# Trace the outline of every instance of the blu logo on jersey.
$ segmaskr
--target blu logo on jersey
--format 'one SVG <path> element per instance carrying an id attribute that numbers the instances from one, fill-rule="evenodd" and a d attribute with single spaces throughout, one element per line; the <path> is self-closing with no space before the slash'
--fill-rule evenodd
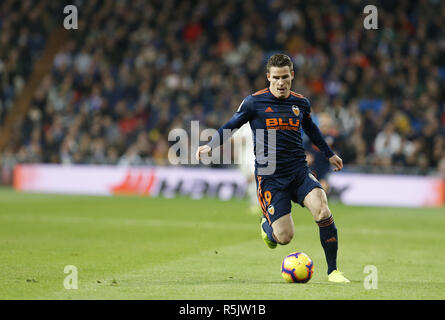
<path id="1" fill-rule="evenodd" d="M 267 129 L 284 130 L 297 130 L 299 129 L 300 121 L 299 119 L 290 118 L 286 119 L 280 118 L 266 118 L 265 120 Z"/>

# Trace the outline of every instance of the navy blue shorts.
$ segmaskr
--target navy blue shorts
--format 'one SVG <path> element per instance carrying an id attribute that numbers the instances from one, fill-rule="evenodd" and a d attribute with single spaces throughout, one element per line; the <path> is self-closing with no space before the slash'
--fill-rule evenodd
<path id="1" fill-rule="evenodd" d="M 323 188 L 311 172 L 307 169 L 298 174 L 291 180 L 287 178 L 281 178 L 262 176 L 256 176 L 257 188 L 257 195 L 264 215 L 271 224 L 279 218 L 291 212 L 292 201 L 297 203 L 304 207 L 303 202 L 307 194 L 315 188 Z"/>

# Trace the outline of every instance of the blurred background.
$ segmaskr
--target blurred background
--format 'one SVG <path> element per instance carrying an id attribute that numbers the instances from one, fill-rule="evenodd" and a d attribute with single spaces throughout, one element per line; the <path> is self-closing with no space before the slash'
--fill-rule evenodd
<path id="1" fill-rule="evenodd" d="M 69 2 L 78 8 L 78 29 L 68 30 L 63 29 L 63 1 L 2 0 L 0 6 L 0 149 L 1 184 L 12 184 L 14 165 L 34 163 L 117 165 L 122 166 L 147 165 L 168 166 L 168 133 L 175 128 L 190 129 L 190 120 L 200 120 L 200 129 L 217 128 L 230 118 L 244 97 L 267 86 L 265 64 L 269 56 L 281 51 L 292 57 L 296 68 L 293 90 L 307 96 L 312 102 L 314 118 L 333 149 L 344 159 L 345 171 L 445 176 L 445 2 L 437 0 L 407 1 L 288 1 L 280 0 L 206 1 L 152 0 L 118 1 L 94 0 Z M 378 7 L 378 30 L 365 30 L 363 7 L 372 3 Z M 311 162 L 318 157 L 308 144 L 308 155 Z"/>
<path id="2" fill-rule="evenodd" d="M 445 0 L 327 0 L 323 1 L 263 0 L 0 0 L 0 299 L 248 299 L 269 300 L 318 299 L 444 299 L 445 228 Z M 328 193 L 329 205 L 341 234 L 339 268 L 351 281 L 348 289 L 327 284 L 325 257 L 313 217 L 294 204 L 295 237 L 290 246 L 280 246 L 271 253 L 260 239 L 257 192 L 250 170 L 233 165 L 172 165 L 167 154 L 177 142 L 167 140 L 173 129 L 185 129 L 191 137 L 191 121 L 199 121 L 199 129 L 218 128 L 231 118 L 245 96 L 267 87 L 265 63 L 274 52 L 286 53 L 293 59 L 295 74 L 293 90 L 311 99 L 313 117 L 333 150 L 344 160 L 344 170 L 333 173 L 327 161 L 305 137 L 305 147 L 311 168 Z M 279 272 L 283 260 L 293 250 L 305 252 L 313 259 L 316 271 L 312 280 L 301 289 L 283 282 Z M 366 5 L 374 5 L 378 10 L 378 30 L 365 30 Z M 66 274 L 65 266 L 75 266 L 79 271 L 79 290 L 66 290 L 65 281 L 74 274 Z M 64 21 L 73 11 L 63 13 L 66 5 L 77 7 L 77 29 L 64 29 Z M 368 266 L 378 268 L 378 290 L 366 290 Z M 191 157 L 196 151 L 189 147 L 183 157 Z M 223 146 L 225 156 L 232 149 Z"/>

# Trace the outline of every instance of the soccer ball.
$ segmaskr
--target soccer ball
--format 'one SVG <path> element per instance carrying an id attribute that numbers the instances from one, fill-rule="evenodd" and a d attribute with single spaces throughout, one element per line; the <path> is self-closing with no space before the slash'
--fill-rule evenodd
<path id="1" fill-rule="evenodd" d="M 287 282 L 304 283 L 308 282 L 311 278 L 313 274 L 314 270 L 314 266 L 312 261 L 308 255 L 302 252 L 293 252 L 285 257 L 282 263 L 281 268 L 281 272 L 282 276 Z"/>

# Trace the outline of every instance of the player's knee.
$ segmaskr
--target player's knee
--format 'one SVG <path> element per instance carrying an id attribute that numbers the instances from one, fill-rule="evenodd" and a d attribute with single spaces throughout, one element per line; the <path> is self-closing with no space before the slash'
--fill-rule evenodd
<path id="1" fill-rule="evenodd" d="M 319 210 L 318 215 L 318 221 L 326 219 L 330 217 L 331 216 L 331 212 L 328 206 L 326 205 L 322 205 Z"/>
<path id="2" fill-rule="evenodd" d="M 294 234 L 293 230 L 289 229 L 287 230 L 280 230 L 277 232 L 274 231 L 275 236 L 280 244 L 284 245 L 289 244 L 292 239 Z"/>
<path id="3" fill-rule="evenodd" d="M 331 212 L 328 206 L 327 198 L 326 197 L 321 195 L 319 198 L 319 202 L 317 207 L 316 209 L 317 213 L 316 211 L 317 220 L 323 220 L 328 218 L 331 216 Z"/>

